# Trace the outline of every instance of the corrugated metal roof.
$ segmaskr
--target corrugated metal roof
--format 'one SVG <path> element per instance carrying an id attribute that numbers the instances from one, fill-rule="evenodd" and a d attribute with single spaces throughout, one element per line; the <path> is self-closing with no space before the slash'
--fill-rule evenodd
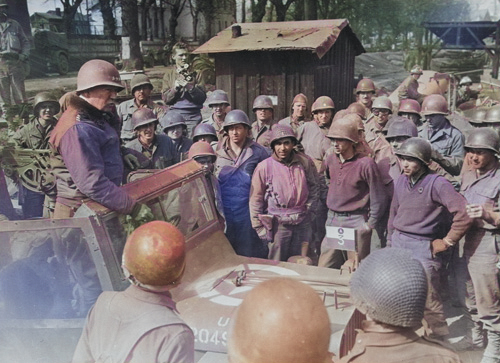
<path id="1" fill-rule="evenodd" d="M 347 19 L 329 19 L 324 20 L 285 22 L 253 23 L 242 23 L 234 24 L 222 31 L 195 50 L 193 53 L 221 53 L 245 51 L 280 50 L 310 50 L 318 55 L 319 58 L 323 57 L 336 41 L 340 33 L 349 23 Z M 236 25 L 241 25 L 242 35 L 236 38 L 232 38 L 232 27 Z M 362 46 L 358 39 L 354 36 L 355 40 L 362 49 Z"/>

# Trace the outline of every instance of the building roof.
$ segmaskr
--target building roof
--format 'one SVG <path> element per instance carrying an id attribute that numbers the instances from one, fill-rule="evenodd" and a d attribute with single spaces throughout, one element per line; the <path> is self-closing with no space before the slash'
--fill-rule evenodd
<path id="1" fill-rule="evenodd" d="M 443 48 L 448 49 L 485 49 L 485 44 L 484 39 L 492 35 L 496 31 L 499 24 L 498 22 L 488 21 L 478 21 L 474 22 L 427 22 L 422 25 L 428 29 L 437 36 L 444 42 Z"/>
<path id="2" fill-rule="evenodd" d="M 257 23 L 244 23 L 234 24 L 219 33 L 194 51 L 193 53 L 223 53 L 245 51 L 255 51 L 272 50 L 276 51 L 297 50 L 309 50 L 316 54 L 321 59 L 333 45 L 342 31 L 347 31 L 351 34 L 359 55 L 363 53 L 364 49 L 361 43 L 349 26 L 348 19 L 328 19 L 326 20 Z M 242 35 L 236 38 L 232 38 L 232 27 L 236 25 L 241 26 L 241 31 Z"/>

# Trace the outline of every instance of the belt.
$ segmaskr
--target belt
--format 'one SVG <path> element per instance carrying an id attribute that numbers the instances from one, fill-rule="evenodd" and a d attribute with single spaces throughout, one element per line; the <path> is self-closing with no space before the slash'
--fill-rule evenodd
<path id="1" fill-rule="evenodd" d="M 339 212 L 331 210 L 330 210 L 334 215 L 339 216 L 347 217 L 353 215 L 364 215 L 368 214 L 368 211 L 364 210 L 359 210 L 347 212 Z"/>

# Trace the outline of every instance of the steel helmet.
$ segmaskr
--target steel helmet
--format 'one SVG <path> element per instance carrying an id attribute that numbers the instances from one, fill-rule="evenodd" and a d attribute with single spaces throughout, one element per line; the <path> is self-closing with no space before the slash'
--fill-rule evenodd
<path id="1" fill-rule="evenodd" d="M 479 128 L 471 131 L 470 132 L 467 138 L 465 146 L 466 149 L 485 149 L 490 150 L 498 154 L 500 150 L 500 138 L 498 132 L 490 128 Z"/>
<path id="2" fill-rule="evenodd" d="M 354 102 L 349 105 L 347 109 L 348 113 L 353 113 L 358 115 L 363 119 L 367 118 L 366 117 L 366 109 L 364 106 L 357 102 Z"/>
<path id="3" fill-rule="evenodd" d="M 315 101 L 312 106 L 312 113 L 314 113 L 320 110 L 325 110 L 329 109 L 334 110 L 335 106 L 333 101 L 330 97 L 326 96 L 319 96 Z"/>
<path id="4" fill-rule="evenodd" d="M 159 121 L 162 128 L 164 132 L 169 128 L 181 125 L 187 130 L 187 126 L 183 116 L 178 111 L 174 110 L 170 110 L 162 116 L 161 117 Z"/>
<path id="5" fill-rule="evenodd" d="M 401 100 L 399 107 L 398 114 L 401 113 L 410 113 L 419 114 L 420 116 L 421 108 L 420 103 L 416 100 L 408 98 L 406 99 Z"/>
<path id="6" fill-rule="evenodd" d="M 287 138 L 291 138 L 297 145 L 298 141 L 295 134 L 293 130 L 290 126 L 281 124 L 276 124 L 272 127 L 271 132 L 271 136 L 270 145 L 272 149 L 273 147 L 274 142 L 280 139 Z"/>
<path id="7" fill-rule="evenodd" d="M 237 109 L 229 111 L 226 116 L 222 125 L 224 129 L 229 126 L 238 124 L 242 124 L 248 126 L 246 127 L 251 128 L 251 124 L 249 119 L 245 112 L 241 110 Z"/>
<path id="8" fill-rule="evenodd" d="M 471 78 L 467 76 L 465 76 L 460 80 L 459 85 L 469 84 L 470 86 L 473 83 Z"/>
<path id="9" fill-rule="evenodd" d="M 302 93 L 298 93 L 300 94 L 295 95 L 292 102 L 291 106 L 293 107 L 293 105 L 297 102 L 301 102 L 306 104 L 306 106 L 308 102 L 308 98 Z"/>
<path id="10" fill-rule="evenodd" d="M 400 248 L 384 248 L 373 252 L 364 259 L 352 276 L 350 282 L 351 297 L 357 309 L 376 321 L 400 327 L 419 327 L 423 319 L 428 288 L 426 273 L 421 263 L 413 257 L 411 251 Z"/>
<path id="11" fill-rule="evenodd" d="M 344 139 L 352 141 L 354 143 L 358 143 L 359 141 L 358 125 L 356 121 L 348 118 L 342 118 L 332 123 L 328 132 L 327 137 L 331 139 L 333 138 L 340 139 Z"/>
<path id="12" fill-rule="evenodd" d="M 430 142 L 421 138 L 416 137 L 412 137 L 404 141 L 400 147 L 395 153 L 399 156 L 403 156 L 415 158 L 421 161 L 427 166 L 431 161 L 432 148 Z"/>
<path id="13" fill-rule="evenodd" d="M 210 135 L 215 137 L 215 140 L 218 140 L 217 133 L 214 127 L 211 125 L 207 123 L 201 123 L 194 128 L 193 132 L 193 136 L 192 138 L 195 143 L 198 141 L 199 137 L 203 136 Z"/>
<path id="14" fill-rule="evenodd" d="M 387 139 L 398 137 L 418 137 L 418 131 L 416 125 L 412 121 L 400 116 L 392 117 L 389 122 L 388 127 L 386 138 Z"/>
<path id="15" fill-rule="evenodd" d="M 211 107 L 216 104 L 230 104 L 228 97 L 228 95 L 225 91 L 221 90 L 214 90 L 208 97 L 207 102 L 209 107 Z"/>
<path id="16" fill-rule="evenodd" d="M 423 73 L 422 67 L 418 65 L 414 65 L 410 71 L 410 74 L 418 74 L 422 75 Z"/>
<path id="17" fill-rule="evenodd" d="M 142 86 L 145 85 L 149 85 L 153 90 L 153 85 L 150 81 L 150 80 L 145 74 L 139 73 L 134 75 L 130 83 L 132 94 L 134 93 L 136 87 Z"/>
<path id="18" fill-rule="evenodd" d="M 148 108 L 139 108 L 139 109 L 135 111 L 132 115 L 132 126 L 134 131 L 139 127 L 153 122 L 158 123 L 158 121 L 157 117 L 153 111 L 154 110 L 152 110 Z"/>
<path id="19" fill-rule="evenodd" d="M 335 113 L 335 114 L 332 121 L 333 122 L 339 119 L 343 118 L 348 115 L 351 114 L 346 110 L 348 109 L 344 109 Z"/>
<path id="20" fill-rule="evenodd" d="M 350 114 L 348 114 L 341 118 L 346 118 L 355 121 L 358 126 L 358 131 L 362 130 L 363 132 L 365 129 L 364 124 L 362 119 L 359 115 L 352 113 Z"/>
<path id="21" fill-rule="evenodd" d="M 371 79 L 367 78 L 362 78 L 358 83 L 356 89 L 356 94 L 360 93 L 361 92 L 371 92 L 375 93 L 375 87 L 374 83 Z"/>
<path id="22" fill-rule="evenodd" d="M 436 94 L 431 95 L 427 96 L 423 100 L 421 112 L 423 116 L 428 115 L 437 114 L 448 115 L 449 113 L 447 101 L 442 95 Z"/>
<path id="23" fill-rule="evenodd" d="M 270 97 L 265 95 L 260 95 L 255 98 L 253 105 L 252 111 L 255 112 L 257 108 L 258 109 L 270 109 L 274 110 L 274 107 L 272 101 Z"/>
<path id="24" fill-rule="evenodd" d="M 392 104 L 391 100 L 388 97 L 384 96 L 380 96 L 382 97 L 378 97 L 373 101 L 372 108 L 383 109 L 388 109 L 392 115 Z"/>
<path id="25" fill-rule="evenodd" d="M 485 119 L 484 118 L 484 123 L 500 123 L 500 105 L 492 107 L 491 107 L 487 113 Z"/>
<path id="26" fill-rule="evenodd" d="M 193 143 L 189 150 L 188 156 L 190 159 L 194 159 L 195 157 L 202 156 L 213 156 L 214 160 L 215 160 L 217 156 L 215 152 L 210 144 L 204 141 L 198 141 Z"/>
<path id="27" fill-rule="evenodd" d="M 76 92 L 79 93 L 98 86 L 111 86 L 117 88 L 117 91 L 122 91 L 124 87 L 121 82 L 120 75 L 118 71 L 114 65 L 106 61 L 98 59 L 94 59 L 83 64 L 78 73 L 77 80 L 77 88 Z"/>
<path id="28" fill-rule="evenodd" d="M 183 235 L 176 227 L 169 223 L 162 221 L 152 221 L 141 226 L 134 230 L 128 238 L 123 251 L 123 265 L 133 278 L 142 284 L 159 287 L 177 284 L 180 280 L 183 274 L 185 267 L 185 240 Z"/>
<path id="29" fill-rule="evenodd" d="M 328 352 L 331 332 L 330 320 L 324 304 L 313 288 L 301 282 L 285 278 L 274 278 L 260 283 L 249 292 L 237 310 L 234 320 L 234 325 L 228 340 L 228 351 L 229 361 L 241 363 L 289 363 L 308 362 L 325 363 L 332 360 Z"/>
<path id="30" fill-rule="evenodd" d="M 34 99 L 34 114 L 37 118 L 38 117 L 40 109 L 43 103 L 48 103 L 52 104 L 55 108 L 55 114 L 59 113 L 60 109 L 60 105 L 58 101 L 51 93 L 47 92 L 41 92 L 37 94 L 36 95 Z"/>
<path id="31" fill-rule="evenodd" d="M 477 124 L 482 124 L 485 122 L 487 114 L 490 109 L 491 108 L 480 107 L 482 108 L 474 108 L 469 111 L 468 109 L 470 117 L 469 115 L 470 122 Z"/>

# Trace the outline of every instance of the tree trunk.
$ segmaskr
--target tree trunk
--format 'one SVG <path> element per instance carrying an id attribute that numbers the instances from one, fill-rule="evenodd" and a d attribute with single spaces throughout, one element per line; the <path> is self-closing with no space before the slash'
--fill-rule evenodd
<path id="1" fill-rule="evenodd" d="M 251 0 L 252 18 L 252 22 L 262 22 L 262 20 L 265 14 L 266 14 L 266 10 L 267 0 Z"/>
<path id="2" fill-rule="evenodd" d="M 116 33 L 116 21 L 114 17 L 113 9 L 113 5 L 111 0 L 99 0 L 100 9 L 103 19 L 103 26 L 104 24 L 103 30 L 104 36 L 113 38 Z"/>
<path id="3" fill-rule="evenodd" d="M 246 22 L 246 0 L 242 0 L 241 3 L 241 22 L 244 23 Z"/>
<path id="4" fill-rule="evenodd" d="M 304 0 L 304 16 L 305 20 L 314 20 L 318 19 L 317 2 L 317 0 Z"/>
<path id="5" fill-rule="evenodd" d="M 143 60 L 140 48 L 140 38 L 138 24 L 138 8 L 136 0 L 121 0 L 122 13 L 123 35 L 125 37 L 129 37 L 130 56 L 129 60 L 124 59 L 124 66 L 126 70 L 137 69 L 143 69 Z"/>
<path id="6" fill-rule="evenodd" d="M 84 0 L 74 0 L 73 4 L 71 4 L 70 0 L 61 0 L 61 1 L 63 5 L 63 24 L 66 34 L 70 34 L 74 33 L 72 27 L 73 20 L 77 11 L 78 8 L 83 1 Z"/>

